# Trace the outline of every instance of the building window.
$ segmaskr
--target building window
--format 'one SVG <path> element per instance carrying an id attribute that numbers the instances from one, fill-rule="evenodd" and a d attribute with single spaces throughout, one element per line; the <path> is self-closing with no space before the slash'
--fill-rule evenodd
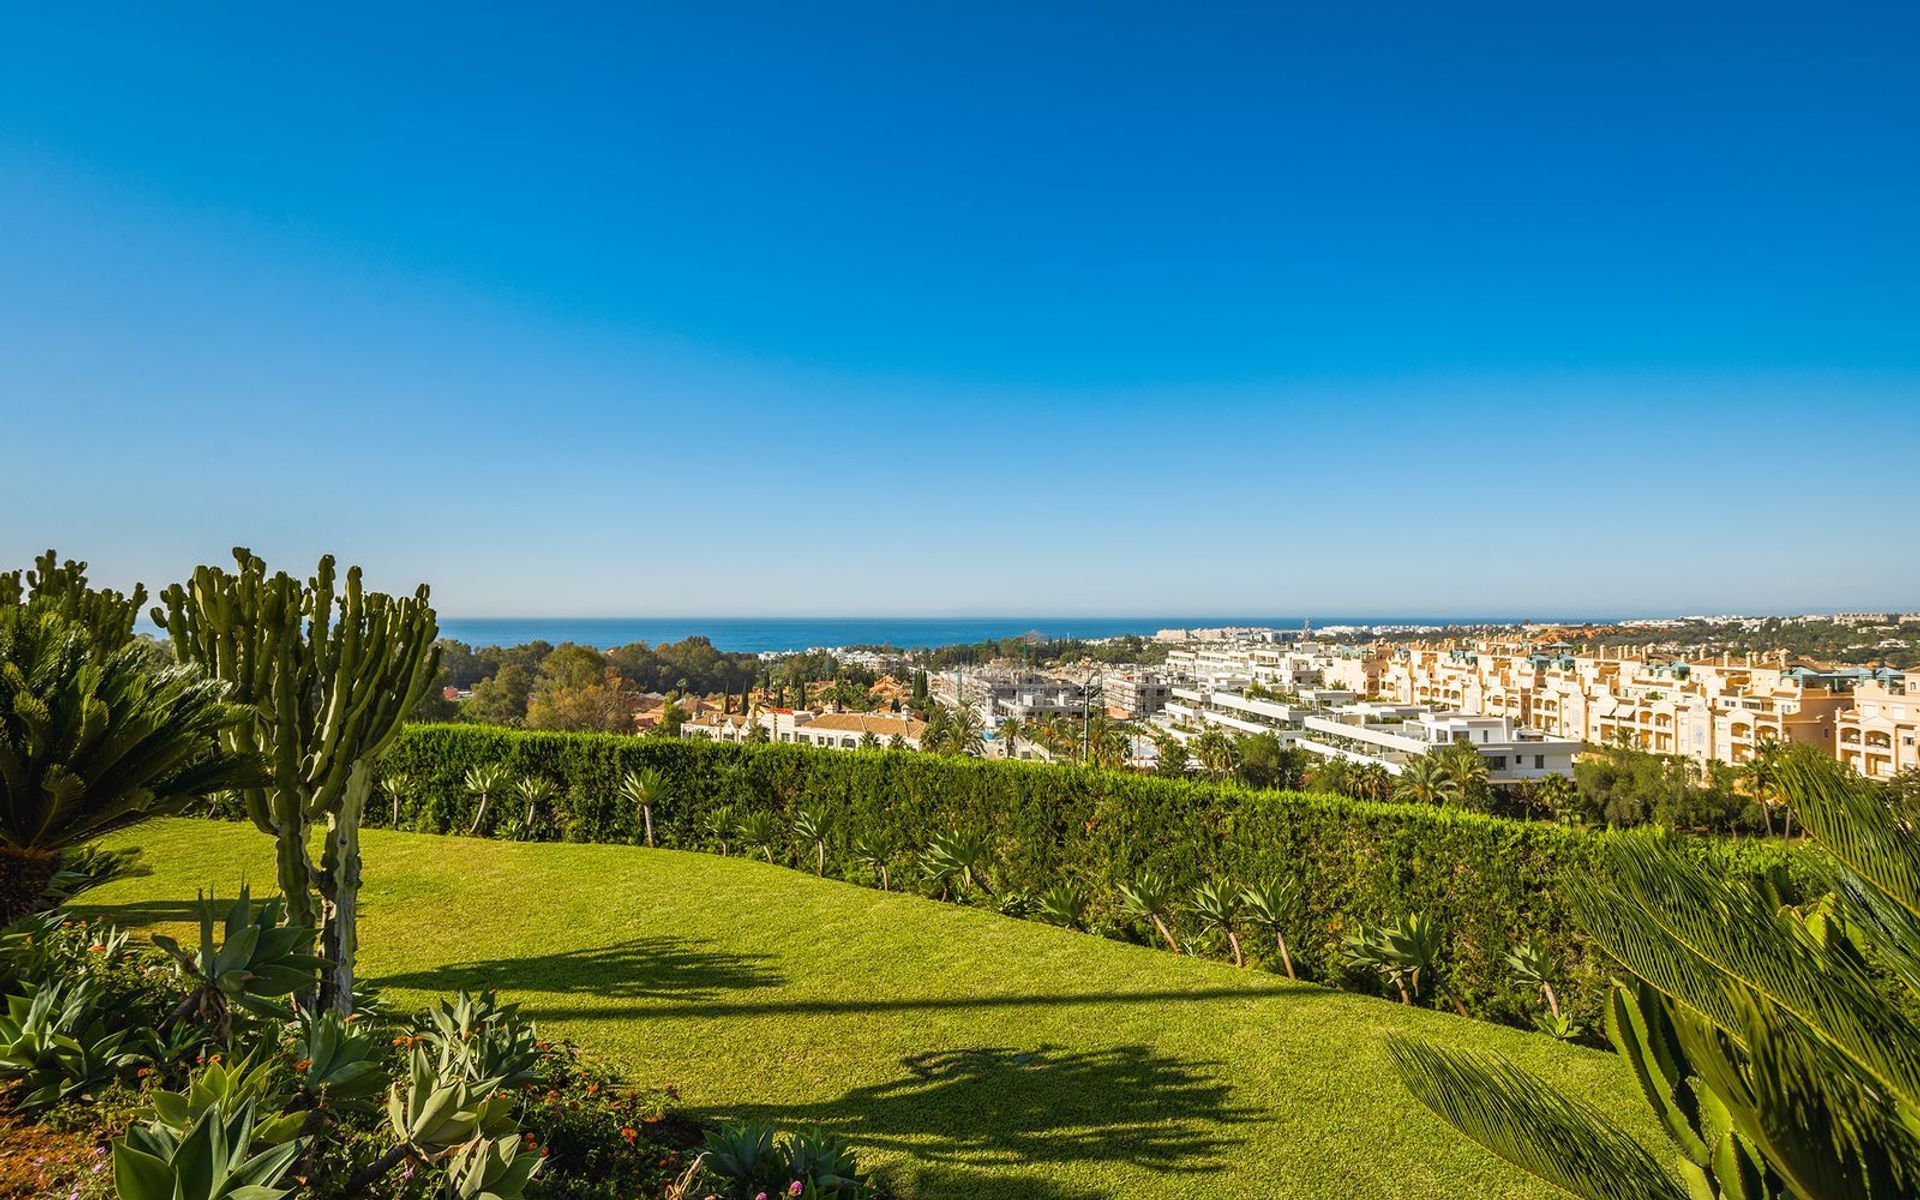
<path id="1" fill-rule="evenodd" d="M 1534 769 L 1544 769 L 1544 755 L 1534 755 Z"/>

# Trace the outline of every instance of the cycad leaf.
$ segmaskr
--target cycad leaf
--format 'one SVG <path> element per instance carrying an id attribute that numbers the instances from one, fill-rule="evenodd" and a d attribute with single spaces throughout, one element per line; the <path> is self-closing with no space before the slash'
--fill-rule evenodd
<path id="1" fill-rule="evenodd" d="M 1589 1105 L 1559 1095 L 1537 1077 L 1495 1057 L 1391 1037 L 1387 1048 L 1405 1086 L 1429 1109 L 1490 1152 L 1584 1200 L 1688 1200 L 1684 1188 L 1646 1149 Z"/>
<path id="2" fill-rule="evenodd" d="M 1920 1107 L 1920 1062 L 1905 1049 L 1920 1044 L 1920 1026 L 1881 996 L 1872 980 L 1852 960 L 1823 950 L 1755 889 L 1734 884 L 1686 855 L 1671 839 L 1649 835 L 1624 837 L 1609 844 L 1612 888 L 1577 882 L 1572 891 L 1577 918 L 1601 946 L 1633 974 L 1737 1039 L 1743 1036 L 1745 1019 L 1738 999 L 1747 993 L 1762 998 L 1870 1076 L 1890 1095 Z"/>
<path id="3" fill-rule="evenodd" d="M 1861 782 L 1842 775 L 1837 765 L 1824 761 L 1795 756 L 1782 765 L 1783 782 L 1796 814 L 1800 815 L 1807 830 L 1845 868 L 1913 916 L 1920 919 L 1920 844 L 1911 834 L 1900 829 L 1891 812 Z"/>

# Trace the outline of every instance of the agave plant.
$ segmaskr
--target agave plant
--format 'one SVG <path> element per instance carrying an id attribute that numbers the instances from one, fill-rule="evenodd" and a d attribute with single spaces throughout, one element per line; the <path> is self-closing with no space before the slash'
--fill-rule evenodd
<path id="1" fill-rule="evenodd" d="M 753 1197 L 776 1194 L 801 1200 L 858 1200 L 868 1192 L 853 1149 L 841 1138 L 820 1130 L 781 1134 L 771 1124 L 751 1123 L 709 1131 L 703 1147 L 702 1161 L 707 1183 L 728 1200 L 749 1200 Z"/>
<path id="2" fill-rule="evenodd" d="M 0 1016 L 0 1082 L 18 1083 L 17 1105 L 25 1112 L 35 1112 L 69 1099 L 86 1096 L 115 1080 L 141 1058 L 126 1046 L 131 1032 L 111 1007 L 96 981 L 50 978 L 5 998 L 5 1014 Z"/>
<path id="3" fill-rule="evenodd" d="M 621 796 L 636 808 L 643 822 L 644 844 L 650 847 L 655 845 L 653 819 L 654 808 L 664 805 L 668 798 L 668 787 L 665 775 L 651 767 L 626 773 L 621 785 Z"/>
<path id="4" fill-rule="evenodd" d="M 494 1139 L 516 1134 L 518 1127 L 512 1115 L 514 1098 L 490 1080 L 480 1082 L 436 1071 L 435 1059 L 424 1044 L 417 1044 L 410 1050 L 406 1078 L 392 1084 L 388 1091 L 387 1128 L 396 1141 L 387 1152 L 355 1174 L 347 1183 L 345 1193 L 356 1196 L 406 1158 L 435 1162 L 453 1158 L 478 1139 Z"/>
<path id="5" fill-rule="evenodd" d="M 349 1023 L 334 1012 L 316 1014 L 301 1013 L 299 1034 L 293 1047 L 295 1087 L 321 1107 L 334 1108 L 356 1106 L 379 1095 L 387 1081 L 372 1034 L 360 1023 Z"/>
<path id="6" fill-rule="evenodd" d="M 1289 979 L 1297 978 L 1287 939 L 1287 931 L 1294 923 L 1299 907 L 1298 889 L 1291 883 L 1275 876 L 1243 888 L 1240 898 L 1242 907 L 1249 919 L 1268 931 L 1273 937 L 1285 971 Z"/>
<path id="7" fill-rule="evenodd" d="M 891 834 L 883 831 L 873 831 L 857 837 L 852 847 L 853 857 L 861 864 L 877 874 L 883 891 L 890 891 L 890 864 L 899 847 Z"/>
<path id="8" fill-rule="evenodd" d="M 234 1113 L 243 1103 L 273 1114 L 283 1089 L 276 1062 L 269 1058 L 255 1059 L 256 1050 L 230 1065 L 217 1055 L 191 1075 L 183 1091 L 154 1090 L 147 1097 L 147 1107 L 135 1114 L 138 1118 L 162 1125 L 185 1136 L 209 1110 L 218 1109 Z M 279 1145 L 298 1136 L 307 1114 L 298 1112 L 268 1117 L 253 1128 L 253 1138 L 265 1145 Z"/>
<path id="9" fill-rule="evenodd" d="M 540 807 L 550 803 L 557 790 L 555 784 L 548 778 L 541 776 L 526 776 L 517 782 L 515 789 L 525 804 L 524 814 L 515 834 L 517 841 L 532 837 L 535 826 L 535 818 Z"/>
<path id="10" fill-rule="evenodd" d="M 543 1156 L 525 1145 L 517 1133 L 498 1137 L 477 1139 L 459 1148 L 446 1163 L 446 1174 L 439 1200 L 521 1200 L 529 1182 L 545 1163 Z"/>
<path id="11" fill-rule="evenodd" d="M 824 807 L 816 807 L 801 810 L 794 818 L 794 834 L 804 844 L 809 844 L 816 850 L 816 875 L 823 876 L 824 872 L 826 844 L 836 826 L 832 812 Z"/>
<path id="12" fill-rule="evenodd" d="M 1562 1012 L 1557 992 L 1551 980 L 1551 948 L 1536 934 L 1530 934 L 1527 938 L 1514 946 L 1506 956 L 1506 962 L 1521 985 L 1537 990 L 1548 1011 L 1535 1016 L 1536 1027 L 1561 1040 L 1571 1039 L 1579 1033 L 1579 1027 L 1570 1014 Z"/>
<path id="13" fill-rule="evenodd" d="M 930 882 L 938 884 L 944 898 L 949 884 L 956 882 L 966 891 L 978 890 L 989 895 L 993 892 L 986 882 L 990 861 L 990 850 L 986 839 L 976 831 L 963 829 L 935 835 L 922 858 L 922 866 Z"/>
<path id="14" fill-rule="evenodd" d="M 703 822 L 703 830 L 707 837 L 718 845 L 720 855 L 724 857 L 728 854 L 730 840 L 734 835 L 736 826 L 733 807 L 723 804 L 709 810 Z"/>
<path id="15" fill-rule="evenodd" d="M 415 785 L 414 777 L 404 772 L 382 773 L 379 782 L 380 788 L 386 793 L 390 804 L 389 828 L 396 829 L 400 827 L 401 806 L 403 798 L 410 796 Z"/>
<path id="16" fill-rule="evenodd" d="M 468 832 L 469 836 L 476 835 L 482 826 L 492 797 L 507 789 L 508 783 L 508 772 L 502 764 L 494 763 L 473 767 L 466 772 L 463 782 L 464 791 L 478 802 Z"/>
<path id="17" fill-rule="evenodd" d="M 1037 916 L 1045 923 L 1073 929 L 1084 928 L 1087 913 L 1090 903 L 1086 890 L 1078 883 L 1068 882 L 1051 886 L 1041 893 L 1037 902 Z"/>
<path id="18" fill-rule="evenodd" d="M 1401 920 L 1375 925 L 1362 922 L 1347 936 L 1344 961 L 1349 968 L 1373 973 L 1394 986 L 1402 1004 L 1411 1004 L 1424 997 L 1430 985 L 1434 984 L 1444 943 L 1436 925 L 1420 914 L 1412 914 Z"/>
<path id="19" fill-rule="evenodd" d="M 51 611 L 0 603 L 0 926 L 35 910 L 64 849 L 154 815 L 178 812 L 195 800 L 252 781 L 261 770 L 257 758 L 221 751 L 215 735 L 245 717 L 242 710 L 225 702 L 226 689 L 187 667 L 150 671 L 145 653 L 136 645 L 109 651 L 93 644 L 87 632 Z"/>
<path id="20" fill-rule="evenodd" d="M 779 838 L 778 826 L 772 814 L 763 810 L 756 810 L 747 814 L 739 823 L 738 833 L 744 845 L 763 854 L 768 863 L 775 862 L 774 854 Z"/>
<path id="21" fill-rule="evenodd" d="M 533 1024 L 521 1015 L 518 1004 L 501 1004 L 495 992 L 475 994 L 461 990 L 451 1001 L 443 999 L 427 1012 L 421 1036 L 438 1051 L 437 1068 L 441 1077 L 513 1089 L 533 1080 L 539 1056 L 538 1038 Z"/>
<path id="22" fill-rule="evenodd" d="M 184 1131 L 160 1121 L 134 1126 L 113 1144 L 114 1182 L 119 1200 L 280 1200 L 294 1190 L 281 1186 L 304 1147 L 304 1139 L 290 1139 L 255 1151 L 255 1142 L 263 1142 L 251 1099 L 226 1107 L 217 1104 L 206 1107 Z"/>
<path id="23" fill-rule="evenodd" d="M 165 1021 L 168 1026 L 193 1013 L 224 1042 L 230 1031 L 233 1005 L 256 1015 L 286 1019 L 292 1014 L 276 999 L 309 990 L 323 961 L 309 952 L 316 930 L 282 923 L 282 902 L 278 897 L 255 906 L 245 884 L 225 915 L 220 939 L 215 936 L 214 902 L 204 894 L 199 897 L 200 937 L 198 950 L 189 952 L 170 936 L 153 934 L 153 942 L 173 958 L 181 975 L 193 988 Z"/>
<path id="24" fill-rule="evenodd" d="M 1180 944 L 1174 936 L 1169 920 L 1174 900 L 1173 886 L 1165 876 L 1153 871 L 1144 871 L 1133 882 L 1118 886 L 1117 893 L 1121 915 L 1131 919 L 1149 921 L 1160 934 L 1170 950 L 1176 954 L 1181 952 Z"/>
<path id="25" fill-rule="evenodd" d="M 1913 1007 L 1920 994 L 1920 847 L 1868 787 L 1831 762 L 1799 756 L 1781 765 L 1782 785 L 1807 834 L 1825 850 L 1827 896 L 1798 908 L 1782 906 L 1776 889 L 1705 867 L 1669 838 L 1641 834 L 1606 843 L 1607 870 L 1572 891 L 1575 918 L 1630 978 L 1615 985 L 1606 1011 L 1606 1031 L 1673 1145 L 1667 1161 L 1655 1156 L 1595 1107 L 1498 1058 L 1398 1038 L 1388 1045 L 1404 1082 L 1422 1103 L 1492 1152 L 1577 1196 L 1598 1200 L 1629 1196 L 1666 1200 L 1792 1196 L 1809 1200 L 1908 1198 L 1920 1185 L 1920 1030 Z"/>
<path id="26" fill-rule="evenodd" d="M 1236 967 L 1245 967 L 1245 958 L 1234 924 L 1240 908 L 1240 896 L 1230 888 L 1213 881 L 1205 881 L 1194 889 L 1188 908 L 1200 925 L 1202 933 L 1217 931 L 1224 933 L 1229 943 Z"/>

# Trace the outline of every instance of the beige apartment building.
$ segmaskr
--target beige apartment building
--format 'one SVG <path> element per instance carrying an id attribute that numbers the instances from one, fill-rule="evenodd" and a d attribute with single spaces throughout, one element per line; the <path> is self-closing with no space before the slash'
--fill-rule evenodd
<path id="1" fill-rule="evenodd" d="M 1387 699 L 1502 717 L 1558 737 L 1606 745 L 1619 744 L 1705 762 L 1744 763 L 1766 741 L 1813 745 L 1830 754 L 1839 754 L 1838 720 L 1855 705 L 1855 688 L 1865 671 L 1820 671 L 1772 659 L 1727 656 L 1699 661 L 1669 661 L 1625 650 L 1576 655 L 1564 644 L 1487 643 L 1474 646 L 1410 646 L 1402 649 L 1382 674 L 1381 693 Z"/>
<path id="2" fill-rule="evenodd" d="M 1920 768 L 1920 674 L 1888 674 L 1888 678 L 1861 683 L 1854 691 L 1852 708 L 1841 713 L 1836 722 L 1837 754 L 1841 760 L 1871 779 L 1887 779 L 1905 770 Z"/>

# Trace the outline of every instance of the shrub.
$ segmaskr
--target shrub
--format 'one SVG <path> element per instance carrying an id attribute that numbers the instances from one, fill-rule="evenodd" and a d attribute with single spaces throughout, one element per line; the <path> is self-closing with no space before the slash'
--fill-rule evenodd
<path id="1" fill-rule="evenodd" d="M 1156 872 L 1182 897 L 1207 879 L 1255 880 L 1291 889 L 1285 941 L 1294 966 L 1306 977 L 1339 978 L 1350 929 L 1419 912 L 1440 931 L 1448 992 L 1479 1016 L 1530 1025 L 1541 994 L 1514 976 L 1505 956 L 1530 934 L 1542 938 L 1559 966 L 1560 1004 L 1585 1027 L 1599 1026 L 1608 970 L 1574 930 L 1567 897 L 1571 882 L 1599 872 L 1612 834 L 1425 805 L 1411 806 L 1052 764 L 992 761 L 900 751 L 849 753 L 778 744 L 736 746 L 688 740 L 529 732 L 465 725 L 409 727 L 388 753 L 384 766 L 415 780 L 398 816 L 401 828 L 463 832 L 472 815 L 461 781 L 469 768 L 498 761 L 517 774 L 544 774 L 564 784 L 566 793 L 540 814 L 539 836 L 614 843 L 638 841 L 640 815 L 618 798 L 625 773 L 650 767 L 664 775 L 674 801 L 670 812 L 654 812 L 656 840 L 665 847 L 698 848 L 712 844 L 708 816 L 722 805 L 731 808 L 737 828 L 765 813 L 769 851 L 803 808 L 832 812 L 844 845 L 879 836 L 895 847 L 926 847 L 955 829 L 977 833 L 986 843 L 995 891 L 1040 895 L 1070 879 L 1087 888 L 1086 926 L 1107 928 L 1119 913 L 1118 887 Z M 1688 838 L 1687 853 L 1726 874 L 1747 877 L 1786 862 L 1805 873 L 1814 860 L 1777 844 Z"/>

